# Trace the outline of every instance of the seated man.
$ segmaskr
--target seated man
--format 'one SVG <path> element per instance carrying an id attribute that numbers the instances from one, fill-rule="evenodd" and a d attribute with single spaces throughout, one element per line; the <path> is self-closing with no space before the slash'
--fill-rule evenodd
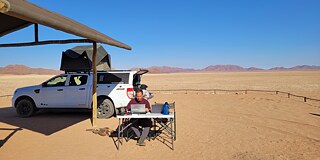
<path id="1" fill-rule="evenodd" d="M 152 124 L 151 120 L 147 118 L 143 118 L 135 119 L 133 118 L 129 121 L 133 123 L 131 127 L 131 128 L 139 139 L 137 143 L 137 145 L 141 146 L 145 146 L 145 142 L 144 142 L 149 132 L 150 128 Z M 143 98 L 143 94 L 142 90 L 138 90 L 137 92 L 136 90 L 136 97 L 134 98 L 128 103 L 127 108 L 128 111 L 131 111 L 131 104 L 145 104 L 145 106 L 146 112 L 150 112 L 151 109 L 150 106 L 149 102 L 145 99 Z M 143 127 L 142 128 L 142 134 L 139 130 L 139 126 Z"/>

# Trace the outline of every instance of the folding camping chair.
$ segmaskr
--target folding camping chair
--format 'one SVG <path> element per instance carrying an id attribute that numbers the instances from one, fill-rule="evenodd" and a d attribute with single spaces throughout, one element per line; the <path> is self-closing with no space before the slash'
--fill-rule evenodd
<path id="1" fill-rule="evenodd" d="M 174 117 L 173 119 L 161 118 L 157 118 L 153 119 L 153 128 L 154 134 L 153 139 L 155 139 L 162 134 L 169 135 L 173 135 L 173 139 L 176 140 L 176 115 L 175 106 L 175 102 L 171 103 L 169 103 L 169 109 L 172 110 L 173 110 Z M 152 105 L 152 113 L 161 113 L 164 103 L 154 103 L 156 104 Z"/>

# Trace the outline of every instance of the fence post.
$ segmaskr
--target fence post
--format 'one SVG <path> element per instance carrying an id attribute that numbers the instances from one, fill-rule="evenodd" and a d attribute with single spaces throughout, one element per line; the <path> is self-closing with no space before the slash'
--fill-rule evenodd
<path id="1" fill-rule="evenodd" d="M 305 97 L 304 97 L 304 101 L 305 103 L 307 98 Z"/>
<path id="2" fill-rule="evenodd" d="M 247 94 L 247 90 L 245 90 L 245 94 Z"/>
<path id="3" fill-rule="evenodd" d="M 277 95 L 279 91 L 276 91 L 276 93 Z"/>
<path id="4" fill-rule="evenodd" d="M 290 98 L 290 93 L 288 93 L 288 98 Z"/>

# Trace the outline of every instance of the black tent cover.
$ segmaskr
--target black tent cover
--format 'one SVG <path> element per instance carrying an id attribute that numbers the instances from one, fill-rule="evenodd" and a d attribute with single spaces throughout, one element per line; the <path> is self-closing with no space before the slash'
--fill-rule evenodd
<path id="1" fill-rule="evenodd" d="M 77 46 L 71 49 L 69 49 L 63 52 L 62 53 L 61 63 L 60 70 L 68 72 L 76 72 L 83 71 L 87 72 L 88 71 L 92 71 L 92 61 L 93 49 L 92 45 L 87 45 L 89 46 Z M 101 45 L 97 45 L 97 55 L 96 60 L 97 70 L 111 70 L 111 57 Z"/>

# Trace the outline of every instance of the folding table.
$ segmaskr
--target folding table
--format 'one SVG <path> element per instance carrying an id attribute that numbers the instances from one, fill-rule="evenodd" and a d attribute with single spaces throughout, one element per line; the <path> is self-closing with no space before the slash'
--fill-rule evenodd
<path id="1" fill-rule="evenodd" d="M 176 126 L 175 117 L 175 113 L 170 114 L 168 115 L 164 115 L 160 113 L 149 113 L 145 114 L 135 114 L 123 115 L 119 115 L 115 116 L 119 119 L 118 134 L 117 141 L 118 145 L 117 148 L 119 151 L 120 147 L 120 142 L 122 145 L 123 141 L 123 134 L 124 130 L 131 126 L 133 124 L 128 121 L 126 121 L 127 119 L 136 118 L 145 118 L 158 119 L 167 118 L 171 121 L 173 121 L 173 123 L 171 123 L 170 124 L 171 133 L 170 136 L 172 144 L 172 149 L 174 149 L 174 142 L 176 135 L 175 128 L 173 128 L 173 124 Z"/>

